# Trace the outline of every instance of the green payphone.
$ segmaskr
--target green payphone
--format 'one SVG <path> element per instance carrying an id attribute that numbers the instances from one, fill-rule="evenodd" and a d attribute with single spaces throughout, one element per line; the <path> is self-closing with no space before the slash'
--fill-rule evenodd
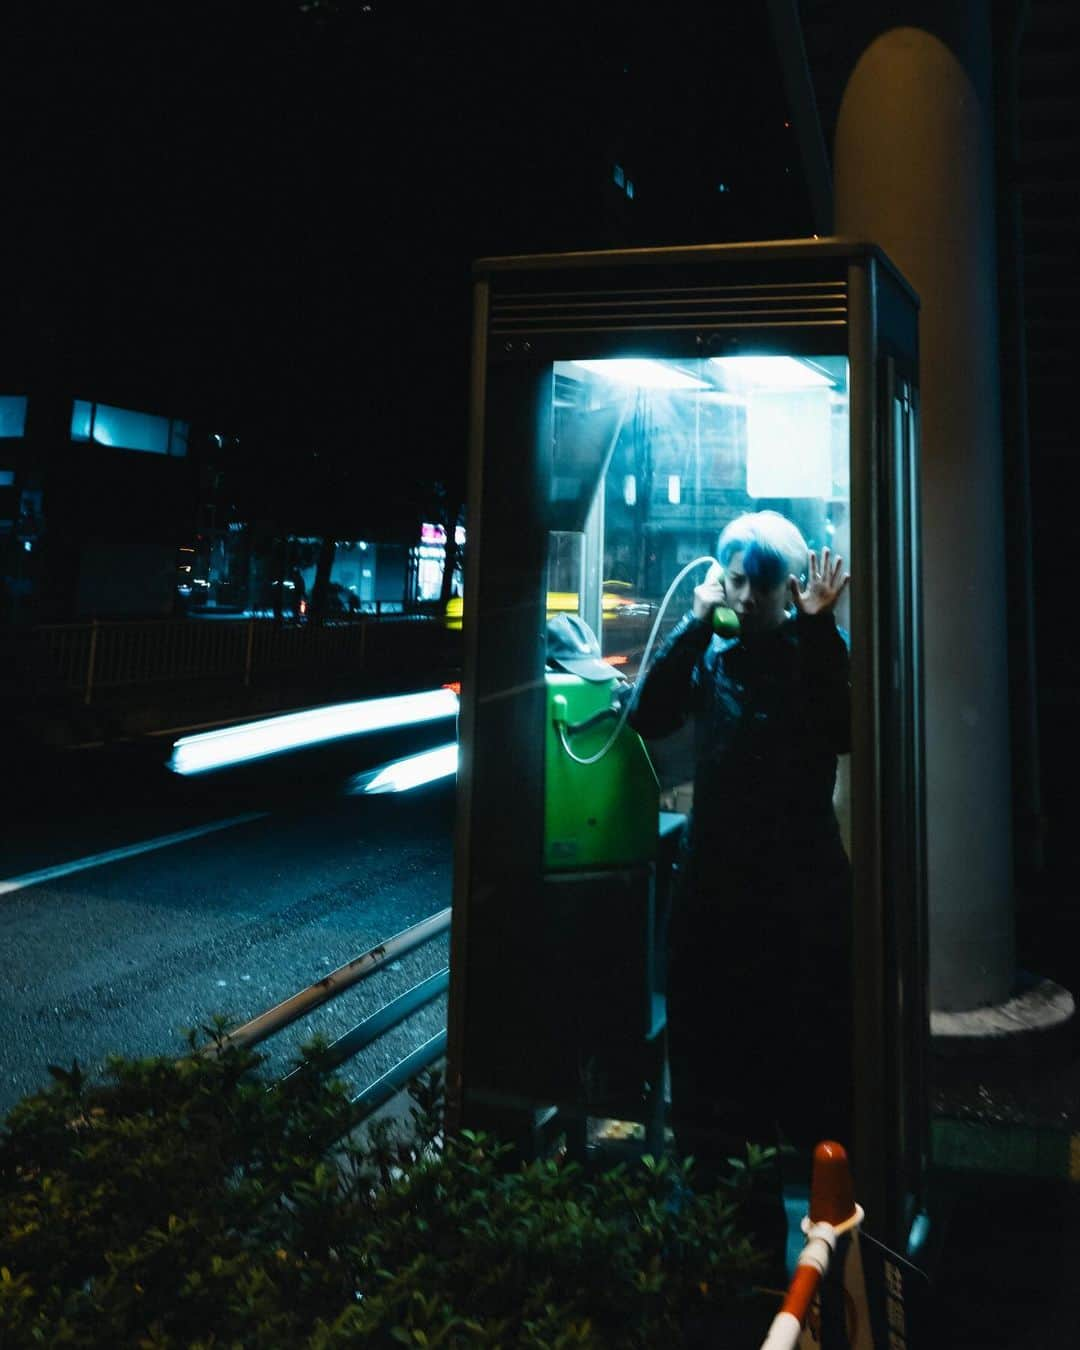
<path id="1" fill-rule="evenodd" d="M 625 725 L 600 758 L 595 758 L 607 745 L 616 711 L 612 709 L 613 685 L 590 682 L 574 674 L 548 671 L 545 677 L 548 706 L 546 733 L 544 866 L 547 872 L 650 864 L 656 856 L 659 787 L 657 777 L 640 737 Z"/>

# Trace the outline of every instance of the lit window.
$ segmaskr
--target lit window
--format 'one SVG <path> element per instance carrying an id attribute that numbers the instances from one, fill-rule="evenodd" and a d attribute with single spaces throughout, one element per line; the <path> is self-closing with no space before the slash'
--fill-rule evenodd
<path id="1" fill-rule="evenodd" d="M 93 441 L 101 445 L 122 449 L 178 457 L 186 456 L 190 425 L 185 421 L 84 400 L 74 400 L 70 434 L 73 441 Z"/>
<path id="2" fill-rule="evenodd" d="M 20 438 L 24 436 L 27 401 L 26 396 L 9 396 L 0 396 L 0 437 L 7 438 Z"/>
<path id="3" fill-rule="evenodd" d="M 170 455 L 177 457 L 183 457 L 187 454 L 189 430 L 189 423 L 175 418 L 171 423 L 169 450 Z"/>
<path id="4" fill-rule="evenodd" d="M 71 439 L 77 441 L 90 441 L 93 413 L 93 406 L 90 402 L 82 400 L 75 400 L 73 408 L 71 427 Z"/>
<path id="5" fill-rule="evenodd" d="M 97 404 L 94 411 L 92 439 L 102 445 L 159 454 L 168 454 L 169 422 L 167 418 L 104 404 Z"/>

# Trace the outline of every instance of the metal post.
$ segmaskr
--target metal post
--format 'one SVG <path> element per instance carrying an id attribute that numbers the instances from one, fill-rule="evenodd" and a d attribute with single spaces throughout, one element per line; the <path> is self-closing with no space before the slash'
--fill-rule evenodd
<path id="1" fill-rule="evenodd" d="M 92 621 L 84 693 L 84 706 L 88 706 L 91 702 L 95 670 L 99 625 L 96 616 Z"/>

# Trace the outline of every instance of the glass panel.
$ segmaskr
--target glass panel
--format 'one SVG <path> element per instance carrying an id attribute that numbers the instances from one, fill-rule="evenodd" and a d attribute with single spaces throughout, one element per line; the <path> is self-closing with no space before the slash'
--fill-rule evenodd
<path id="1" fill-rule="evenodd" d="M 582 590 L 584 547 L 584 533 L 575 531 L 552 531 L 549 535 L 547 597 L 547 609 L 548 617 L 561 612 L 582 614 Z"/>
<path id="2" fill-rule="evenodd" d="M 0 438 L 19 438 L 24 435 L 27 403 L 26 396 L 0 396 Z"/>
<path id="3" fill-rule="evenodd" d="M 93 439 L 101 445 L 160 454 L 167 454 L 169 450 L 170 423 L 168 418 L 97 403 L 93 423 Z"/>
<path id="4" fill-rule="evenodd" d="M 603 512 L 601 653 L 638 687 L 632 720 L 644 737 L 661 786 L 660 806 L 692 817 L 679 894 L 672 907 L 668 1004 L 672 1101 L 680 1147 L 702 1156 L 742 1149 L 739 1140 L 775 1140 L 775 1121 L 801 1146 L 824 1136 L 850 1137 L 849 1090 L 850 999 L 844 974 L 850 969 L 850 828 L 844 764 L 850 744 L 847 647 L 848 589 L 821 576 L 823 551 L 851 566 L 848 367 L 846 357 L 761 356 L 567 361 L 554 365 L 555 491 L 552 510 L 599 483 Z M 698 598 L 713 605 L 706 628 L 692 618 L 696 589 L 722 568 L 722 577 Z M 791 1065 L 790 1028 L 799 1024 L 812 1042 Z M 663 646 L 684 619 L 678 647 Z M 754 1028 L 753 1034 L 726 1036 L 731 1026 Z"/>
<path id="5" fill-rule="evenodd" d="M 714 554 L 721 530 L 744 512 L 777 511 L 798 528 L 810 549 L 850 556 L 847 360 L 841 357 L 744 356 L 683 361 L 632 359 L 556 362 L 556 442 L 562 418 L 580 420 L 585 413 L 619 429 L 604 478 L 604 602 L 601 646 L 629 678 L 635 677 L 666 590 L 681 569 L 695 558 Z M 706 564 L 685 576 L 670 599 L 657 635 L 658 645 L 690 607 L 695 586 L 705 579 Z M 685 745 L 680 754 L 658 749 L 658 771 L 669 798 L 680 787 L 682 802 L 689 801 L 689 767 Z M 835 610 L 841 627 L 848 626 L 847 593 Z M 842 827 L 847 835 L 846 797 Z"/>

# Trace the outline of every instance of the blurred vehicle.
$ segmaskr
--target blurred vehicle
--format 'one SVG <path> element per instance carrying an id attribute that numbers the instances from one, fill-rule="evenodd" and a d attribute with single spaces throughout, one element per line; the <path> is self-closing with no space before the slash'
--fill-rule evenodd
<path id="1" fill-rule="evenodd" d="M 634 596 L 630 583 L 612 579 L 603 583 L 601 606 L 604 629 L 602 644 L 605 651 L 615 643 L 621 650 L 624 645 L 644 647 L 650 627 L 658 607 L 657 602 Z M 547 595 L 547 615 L 549 619 L 559 613 L 580 613 L 578 592 L 562 591 L 549 591 Z M 444 622 L 447 628 L 458 630 L 462 627 L 463 601 L 462 596 L 455 596 L 448 601 L 445 608 Z M 638 645 L 638 634 L 643 634 Z"/>

